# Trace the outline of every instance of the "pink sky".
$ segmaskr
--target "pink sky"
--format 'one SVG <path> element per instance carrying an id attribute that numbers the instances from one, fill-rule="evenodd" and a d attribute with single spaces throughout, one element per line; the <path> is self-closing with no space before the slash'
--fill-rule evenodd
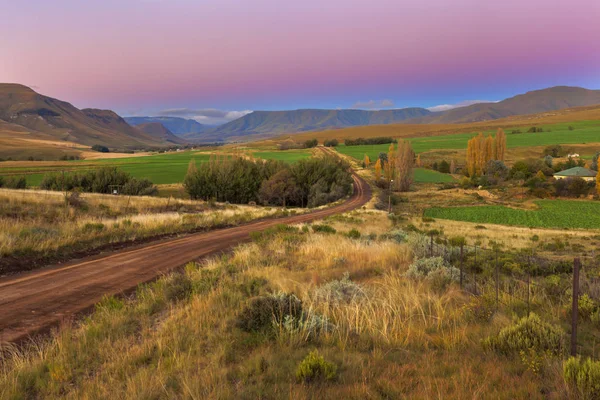
<path id="1" fill-rule="evenodd" d="M 78 106 L 112 108 L 123 114 L 154 113 L 173 108 L 236 110 L 351 107 L 358 102 L 389 100 L 397 107 L 438 105 L 473 99 L 498 100 L 528 90 L 561 84 L 600 89 L 600 0 L 505 0 L 501 1 L 467 0 L 394 1 L 390 0 L 306 0 L 299 2 L 275 0 L 33 0 L 22 2 L 3 0 L 2 12 L 8 16 L 0 27 L 0 81 L 21 83 L 35 87 L 42 93 L 69 101 Z"/>

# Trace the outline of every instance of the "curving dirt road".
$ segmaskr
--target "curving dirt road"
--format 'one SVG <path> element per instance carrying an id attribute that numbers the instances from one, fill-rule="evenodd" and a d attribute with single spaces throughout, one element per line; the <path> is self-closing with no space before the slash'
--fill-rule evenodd
<path id="1" fill-rule="evenodd" d="M 55 325 L 79 312 L 89 309 L 106 294 L 117 294 L 125 292 L 144 282 L 150 281 L 159 275 L 174 269 L 190 261 L 224 251 L 239 243 L 248 240 L 250 232 L 263 230 L 278 224 L 296 224 L 320 219 L 330 215 L 346 212 L 362 206 L 371 198 L 370 186 L 354 173 L 354 195 L 344 203 L 330 208 L 296 216 L 258 221 L 241 226 L 188 235 L 184 237 L 151 243 L 138 248 L 119 251 L 107 256 L 94 257 L 11 277 L 0 279 L 0 342 L 15 342 Z"/>

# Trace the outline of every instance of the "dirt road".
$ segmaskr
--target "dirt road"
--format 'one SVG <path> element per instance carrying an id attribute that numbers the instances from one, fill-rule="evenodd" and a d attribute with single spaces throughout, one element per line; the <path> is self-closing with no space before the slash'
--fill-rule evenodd
<path id="1" fill-rule="evenodd" d="M 253 222 L 242 226 L 189 235 L 184 237 L 151 243 L 135 249 L 119 251 L 107 256 L 90 258 L 63 265 L 41 269 L 33 272 L 0 279 L 0 342 L 14 342 L 57 324 L 62 320 L 91 307 L 107 294 L 118 294 L 129 290 L 141 283 L 149 281 L 161 274 L 174 269 L 190 261 L 224 251 L 239 243 L 248 240 L 250 232 L 263 230 L 278 224 L 294 224 L 312 221 L 331 215 L 346 212 L 362 206 L 370 199 L 371 194 L 369 186 L 358 176 L 354 175 L 354 194 L 345 203 L 329 208 L 301 215 Z"/>

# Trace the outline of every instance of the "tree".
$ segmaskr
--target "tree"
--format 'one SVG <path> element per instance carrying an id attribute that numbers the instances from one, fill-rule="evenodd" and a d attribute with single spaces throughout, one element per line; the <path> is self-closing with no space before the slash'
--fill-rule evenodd
<path id="1" fill-rule="evenodd" d="M 592 159 L 591 169 L 595 171 L 598 171 L 598 160 L 600 156 L 600 152 L 596 152 Z"/>
<path id="2" fill-rule="evenodd" d="M 442 160 L 438 165 L 438 171 L 444 173 L 450 173 L 450 165 L 446 160 Z"/>
<path id="3" fill-rule="evenodd" d="M 598 172 L 596 178 L 596 191 L 599 197 L 600 195 L 600 172 Z"/>
<path id="4" fill-rule="evenodd" d="M 325 140 L 324 142 L 324 146 L 327 147 L 334 147 L 338 146 L 339 142 L 338 140 L 334 138 L 334 139 Z"/>
<path id="5" fill-rule="evenodd" d="M 363 162 L 365 168 L 369 168 L 370 164 L 370 160 L 368 155 L 366 154 L 365 154 Z"/>
<path id="6" fill-rule="evenodd" d="M 298 192 L 298 188 L 294 177 L 289 169 L 283 169 L 275 174 L 269 179 L 262 182 L 259 193 L 259 197 L 262 203 L 267 204 L 272 204 L 281 205 L 284 207 L 288 204 L 297 202 L 299 193 Z"/>
<path id="7" fill-rule="evenodd" d="M 506 145 L 506 134 L 500 127 L 497 132 L 494 144 L 494 160 L 505 161 Z"/>
<path id="8" fill-rule="evenodd" d="M 553 157 L 550 155 L 546 155 L 544 158 L 544 163 L 550 168 L 552 168 L 553 164 Z"/>
<path id="9" fill-rule="evenodd" d="M 109 151 L 109 149 L 105 146 L 97 144 L 91 147 L 92 150 L 95 151 L 104 153 L 108 153 Z"/>
<path id="10" fill-rule="evenodd" d="M 306 148 L 313 148 L 317 146 L 318 144 L 318 140 L 316 139 L 312 139 L 310 140 L 306 140 L 304 144 Z"/>
<path id="11" fill-rule="evenodd" d="M 456 168 L 455 161 L 456 160 L 452 159 L 450 164 L 450 168 L 449 172 L 450 174 L 454 174 L 456 172 Z"/>
<path id="12" fill-rule="evenodd" d="M 381 163 L 381 158 L 378 158 L 375 165 L 375 179 L 377 183 L 381 178 L 381 168 L 382 170 Z"/>
<path id="13" fill-rule="evenodd" d="M 394 143 L 390 143 L 390 145 L 388 149 L 387 158 L 388 161 L 384 167 L 385 179 L 389 182 L 394 179 L 396 162 L 395 157 L 396 157 Z"/>
<path id="14" fill-rule="evenodd" d="M 395 167 L 396 171 L 394 185 L 398 191 L 408 191 L 412 182 L 413 167 L 415 155 L 409 142 L 405 141 L 399 141 L 395 157 Z"/>

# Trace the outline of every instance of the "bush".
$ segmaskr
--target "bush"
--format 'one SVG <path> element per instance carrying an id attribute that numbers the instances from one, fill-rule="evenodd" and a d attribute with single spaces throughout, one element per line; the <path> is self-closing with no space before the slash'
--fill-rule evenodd
<path id="1" fill-rule="evenodd" d="M 443 290 L 453 281 L 458 281 L 460 278 L 460 270 L 447 264 L 445 260 L 441 257 L 431 257 L 418 259 L 410 265 L 406 273 L 407 277 L 415 279 L 427 279 L 435 290 Z"/>
<path id="2" fill-rule="evenodd" d="M 548 353 L 554 355 L 559 355 L 562 351 L 564 347 L 564 332 L 558 327 L 543 321 L 536 314 L 532 314 L 528 317 L 524 317 L 512 325 L 502 329 L 497 336 L 493 336 L 488 338 L 483 341 L 483 346 L 500 354 L 509 354 L 517 352 L 533 350 L 540 353 Z"/>
<path id="3" fill-rule="evenodd" d="M 190 297 L 193 291 L 193 285 L 191 279 L 185 274 L 178 273 L 172 275 L 168 281 L 165 290 L 165 298 L 169 301 L 180 301 Z"/>
<path id="4" fill-rule="evenodd" d="M 361 234 L 357 229 L 353 229 L 349 231 L 346 236 L 349 238 L 354 239 L 359 239 L 361 238 Z"/>
<path id="5" fill-rule="evenodd" d="M 325 140 L 324 142 L 324 146 L 327 147 L 334 147 L 338 146 L 339 142 L 337 139 L 331 139 L 329 140 Z"/>
<path id="6" fill-rule="evenodd" d="M 302 317 L 302 301 L 292 294 L 280 293 L 278 294 L 272 294 L 255 298 L 245 307 L 237 318 L 236 323 L 237 327 L 247 332 L 267 332 L 272 330 L 274 326 L 283 324 L 286 316 L 300 320 Z"/>
<path id="7" fill-rule="evenodd" d="M 335 379 L 337 375 L 337 365 L 327 361 L 319 354 L 318 350 L 315 350 L 310 352 L 298 366 L 296 372 L 296 376 L 299 381 L 308 382 L 306 383 L 321 381 L 330 381 Z"/>
<path id="8" fill-rule="evenodd" d="M 103 153 L 109 153 L 109 149 L 105 146 L 96 144 L 91 147 L 92 150 L 95 151 Z"/>
<path id="9" fill-rule="evenodd" d="M 397 243 L 402 243 L 406 242 L 408 238 L 408 234 L 405 232 L 401 230 L 397 229 L 385 234 L 381 235 L 381 238 L 385 240 L 391 240 L 396 242 Z"/>
<path id="10" fill-rule="evenodd" d="M 12 189 L 23 189 L 27 188 L 27 182 L 25 177 L 7 176 L 9 177 L 4 178 L 0 177 L 0 187 L 2 187 Z"/>
<path id="11" fill-rule="evenodd" d="M 324 224 L 319 224 L 321 225 L 314 225 L 312 226 L 313 232 L 318 233 L 336 234 L 336 229 L 328 225 Z"/>
<path id="12" fill-rule="evenodd" d="M 362 286 L 350 280 L 349 274 L 346 272 L 341 280 L 333 280 L 315 289 L 314 294 L 316 300 L 335 304 L 342 303 L 350 303 L 350 302 L 364 297 L 365 293 Z"/>
<path id="13" fill-rule="evenodd" d="M 583 361 L 579 358 L 570 357 L 564 364 L 563 369 L 563 377 L 572 390 L 576 391 L 581 399 L 596 399 L 600 398 L 600 361 L 592 361 L 590 358 Z"/>
<path id="14" fill-rule="evenodd" d="M 318 144 L 318 140 L 316 139 L 312 139 L 310 140 L 306 140 L 304 143 L 304 147 L 307 148 L 313 148 L 317 146 Z"/>

